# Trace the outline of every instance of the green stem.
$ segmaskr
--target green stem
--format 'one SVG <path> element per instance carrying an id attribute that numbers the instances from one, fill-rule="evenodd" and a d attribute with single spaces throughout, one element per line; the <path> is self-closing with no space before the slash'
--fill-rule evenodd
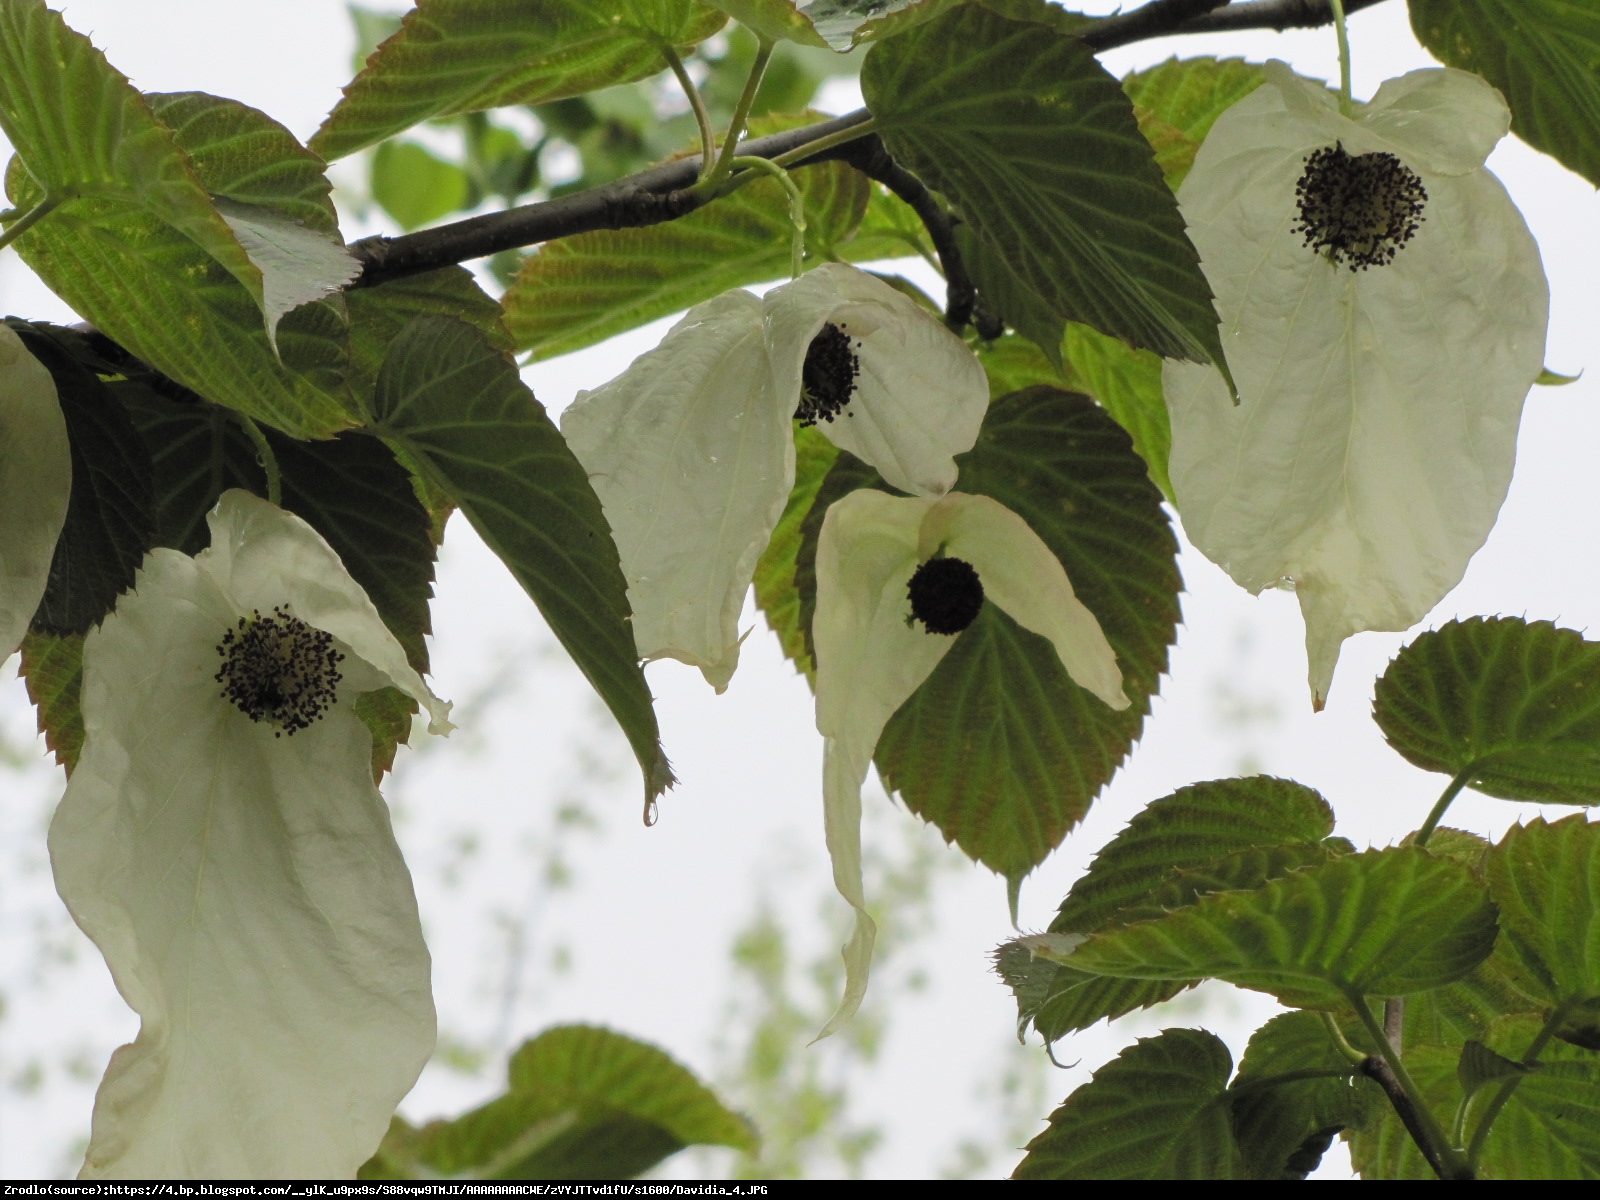
<path id="1" fill-rule="evenodd" d="M 813 140 L 777 156 L 772 160 L 781 166 L 787 166 L 815 155 L 842 144 L 859 139 L 875 131 L 875 119 L 869 119 L 860 123 Z"/>
<path id="2" fill-rule="evenodd" d="M 1413 839 L 1413 844 L 1419 847 L 1425 846 L 1438 824 L 1454 800 L 1467 784 L 1472 773 L 1474 764 L 1462 769 L 1451 781 L 1437 801 Z"/>
<path id="3" fill-rule="evenodd" d="M 1256 1090 L 1265 1090 L 1303 1081 L 1317 1079 L 1349 1079 L 1359 1074 L 1354 1068 L 1342 1071 L 1326 1068 L 1320 1069 L 1303 1069 L 1280 1074 L 1249 1079 L 1231 1086 L 1227 1089 L 1232 1096 Z"/>
<path id="4" fill-rule="evenodd" d="M 1339 1051 L 1353 1064 L 1358 1066 L 1364 1062 L 1368 1056 L 1351 1045 L 1331 1013 L 1323 1012 L 1321 1016 L 1326 1028 Z"/>
<path id="5" fill-rule="evenodd" d="M 281 507 L 282 498 L 281 475 L 277 460 L 263 432 L 253 420 L 241 413 L 235 412 L 236 417 L 243 430 L 255 448 L 258 460 L 266 475 L 267 498 L 273 505 Z"/>
<path id="6" fill-rule="evenodd" d="M 1391 1044 L 1382 1026 L 1373 1015 L 1365 997 L 1351 990 L 1345 996 L 1353 1007 L 1403 1096 L 1389 1098 L 1425 1157 L 1443 1179 L 1469 1179 L 1473 1177 L 1470 1161 L 1450 1140 L 1434 1115 Z M 1400 1099 L 1406 1100 L 1409 1114 L 1396 1101 Z"/>
<path id="7" fill-rule="evenodd" d="M 748 116 L 766 69 L 773 53 L 775 42 L 760 36 L 756 56 L 735 110 L 719 156 L 707 179 L 709 186 L 714 187 L 726 179 L 737 164 L 736 148 L 744 134 Z"/>
<path id="8" fill-rule="evenodd" d="M 1516 1075 L 1504 1081 L 1484 1110 L 1467 1151 L 1467 1160 L 1475 1170 L 1495 1121 L 1521 1081 L 1523 1075 Z M 1551 1014 L 1522 1057 L 1522 1064 L 1530 1067 L 1536 1065 L 1540 1055 L 1568 1014 L 1570 1003 L 1558 1006 Z"/>
<path id="9" fill-rule="evenodd" d="M 1341 109 L 1347 117 L 1354 115 L 1354 105 L 1352 93 L 1352 79 L 1350 51 L 1346 23 L 1346 16 L 1342 0 L 1329 0 L 1330 8 L 1333 14 L 1339 53 L 1341 81 Z"/>
<path id="10" fill-rule="evenodd" d="M 0 236 L 0 250 L 10 244 L 62 203 L 63 197 L 47 196 L 30 210 L 15 218 L 13 222 Z"/>
<path id="11" fill-rule="evenodd" d="M 710 175 L 716 164 L 716 153 L 714 133 L 710 116 L 702 96 L 689 74 L 681 57 L 669 43 L 662 46 L 663 55 L 687 97 L 699 128 L 702 150 L 701 178 Z"/>
<path id="12" fill-rule="evenodd" d="M 731 166 L 769 174 L 777 178 L 787 192 L 790 200 L 790 218 L 794 230 L 791 245 L 791 276 L 797 279 L 802 272 L 805 243 L 806 220 L 803 195 L 789 173 L 772 160 L 742 156 L 731 159 Z M 737 176 L 731 183 L 739 183 Z"/>

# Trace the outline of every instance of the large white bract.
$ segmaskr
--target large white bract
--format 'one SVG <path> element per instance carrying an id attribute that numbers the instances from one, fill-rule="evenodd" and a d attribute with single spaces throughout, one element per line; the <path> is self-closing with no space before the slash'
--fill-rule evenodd
<path id="1" fill-rule="evenodd" d="M 865 906 L 860 848 L 861 790 L 879 738 L 888 721 L 932 673 L 956 640 L 913 622 L 908 587 L 919 566 L 937 556 L 962 560 L 976 570 L 986 602 L 993 602 L 1024 627 L 1050 640 L 1071 679 L 1117 710 L 1129 706 L 1115 654 L 1094 615 L 1078 600 L 1059 560 L 1020 516 L 991 498 L 952 492 L 938 499 L 899 497 L 863 488 L 832 504 L 824 519 L 817 546 L 817 587 L 813 634 L 816 657 L 816 723 L 825 740 L 824 779 L 825 827 L 836 887 L 856 911 L 855 929 L 843 951 L 847 975 L 845 997 L 820 1036 L 832 1033 L 857 1010 L 866 990 L 876 928 Z"/>
<path id="2" fill-rule="evenodd" d="M 8 656 L 19 647 L 45 593 L 55 549 L 65 522 L 71 488 L 71 458 L 67 432 L 52 377 L 11 328 L 0 323 L 0 512 L 6 516 L 0 528 L 0 655 Z"/>
<path id="3" fill-rule="evenodd" d="M 642 660 L 671 658 L 697 667 L 720 692 L 738 666 L 738 616 L 757 561 L 783 509 L 794 480 L 793 416 L 800 401 L 804 363 L 813 339 L 829 324 L 848 342 L 858 368 L 854 395 L 834 418 L 817 426 L 837 445 L 876 467 L 893 487 L 923 495 L 940 495 L 956 481 L 955 455 L 972 448 L 988 402 L 988 381 L 966 345 L 907 297 L 871 275 L 840 264 L 826 264 L 760 298 L 733 290 L 690 310 L 658 347 L 639 357 L 618 379 L 578 397 L 561 419 L 562 432 L 588 472 L 613 530 L 629 591 L 636 647 Z"/>
<path id="4" fill-rule="evenodd" d="M 165 548 L 149 553 L 132 590 L 84 643 L 83 750 L 48 834 L 57 887 L 76 921 L 102 951 L 120 993 L 142 1019 L 138 1038 L 115 1052 L 97 1094 L 84 1178 L 350 1178 L 376 1148 L 396 1108 L 432 1051 L 436 1035 L 428 957 L 409 875 L 371 772 L 372 735 L 351 705 L 360 693 L 397 686 L 427 709 L 434 732 L 448 731 L 448 710 L 407 663 L 403 650 L 328 544 L 300 519 L 242 491 L 229 491 L 210 516 L 211 547 L 192 558 Z M 331 709 L 292 733 L 249 715 L 221 695 L 219 645 L 241 622 L 277 610 L 290 614 L 343 655 Z"/>
<path id="5" fill-rule="evenodd" d="M 1193 544 L 1253 593 L 1275 585 L 1296 591 L 1304 614 L 1313 704 L 1323 706 L 1343 640 L 1362 630 L 1404 630 L 1420 620 L 1457 582 L 1492 527 L 1511 479 L 1521 407 L 1542 365 L 1549 297 L 1537 246 L 1506 191 L 1482 163 L 1509 127 L 1509 113 L 1499 94 L 1476 75 L 1445 69 L 1420 70 L 1387 82 L 1350 119 L 1329 90 L 1270 62 L 1266 83 L 1217 120 L 1178 196 L 1213 292 L 1239 400 L 1236 406 L 1215 369 L 1168 361 L 1162 377 L 1173 428 L 1171 479 L 1186 532 Z M 1311 155 L 1334 146 L 1349 156 L 1391 155 L 1419 179 L 1427 194 L 1414 235 L 1395 246 L 1392 260 L 1356 270 L 1306 245 L 1296 188 Z"/>

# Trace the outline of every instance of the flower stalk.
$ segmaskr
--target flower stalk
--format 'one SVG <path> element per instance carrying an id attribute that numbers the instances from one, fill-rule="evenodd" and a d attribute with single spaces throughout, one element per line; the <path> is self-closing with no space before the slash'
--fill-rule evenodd
<path id="1" fill-rule="evenodd" d="M 736 149 L 745 129 L 749 114 L 776 44 L 765 37 L 760 37 L 756 56 L 737 104 L 718 158 L 703 184 L 712 190 L 728 178 L 736 164 Z"/>
<path id="2" fill-rule="evenodd" d="M 711 174 L 716 164 L 716 148 L 711 118 L 700 91 L 689 74 L 682 58 L 671 45 L 665 43 L 662 47 L 663 56 L 683 90 L 694 114 L 700 134 L 702 163 L 700 175 L 704 178 Z"/>
<path id="3" fill-rule="evenodd" d="M 789 172 L 772 160 L 756 157 L 737 156 L 730 160 L 732 165 L 737 168 L 770 175 L 776 178 L 788 194 L 790 209 L 790 219 L 793 231 L 791 241 L 791 278 L 797 278 L 802 274 L 805 245 L 806 218 L 803 196 Z M 739 182 L 736 175 L 734 182 Z"/>
<path id="4" fill-rule="evenodd" d="M 1346 117 L 1354 116 L 1354 105 L 1352 93 L 1352 75 L 1350 50 L 1348 38 L 1346 16 L 1343 0 L 1329 0 L 1337 39 L 1341 79 L 1341 110 Z"/>

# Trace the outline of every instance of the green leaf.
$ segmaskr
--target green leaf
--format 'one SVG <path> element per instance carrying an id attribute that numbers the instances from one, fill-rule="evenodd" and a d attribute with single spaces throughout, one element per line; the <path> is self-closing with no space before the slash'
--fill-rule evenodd
<path id="1" fill-rule="evenodd" d="M 1136 741 L 1166 665 L 1178 617 L 1176 543 L 1157 493 L 1123 431 L 1087 398 L 1046 386 L 1003 397 L 992 406 L 974 450 L 958 458 L 961 491 L 993 497 L 1022 516 L 1061 561 L 1080 600 L 1093 612 L 1118 656 L 1132 707 L 1115 712 L 1073 683 L 1046 642 L 988 604 L 920 689 L 893 717 L 879 742 L 875 758 L 886 785 L 968 855 L 1009 878 L 1021 877 L 1044 859 L 1083 815 Z"/>
<path id="2" fill-rule="evenodd" d="M 796 582 L 798 559 L 804 539 L 802 525 L 813 509 L 823 482 L 840 452 L 814 427 L 796 428 L 795 445 L 795 482 L 784 510 L 754 571 L 755 599 L 777 637 L 785 655 L 809 681 L 814 680 L 814 662 L 809 643 L 809 619 L 802 626 L 802 598 Z M 811 586 L 814 595 L 814 572 Z"/>
<path id="3" fill-rule="evenodd" d="M 48 369 L 54 381 L 71 446 L 72 486 L 65 524 L 56 545 L 45 592 L 31 623 L 36 632 L 56 635 L 85 634 L 109 613 L 122 593 L 133 585 L 136 572 L 153 541 L 154 525 L 151 464 L 145 446 L 120 405 L 95 374 L 59 344 L 47 329 L 12 319 L 9 323 L 30 352 Z"/>
<path id="4" fill-rule="evenodd" d="M 978 342 L 973 348 L 988 377 L 992 401 L 1010 393 L 1038 385 L 1063 386 L 1066 382 L 1061 372 L 1034 342 L 1018 334 L 1007 333 L 992 342 Z"/>
<path id="5" fill-rule="evenodd" d="M 398 746 L 408 742 L 413 717 L 419 708 L 417 701 L 397 688 L 387 687 L 377 691 L 360 694 L 354 701 L 352 708 L 368 727 L 373 740 L 372 767 L 375 785 L 381 785 L 384 775 L 392 769 Z"/>
<path id="6" fill-rule="evenodd" d="M 710 0 L 715 6 L 763 37 L 811 46 L 828 47 L 840 52 L 913 27 L 947 9 L 961 0 L 809 0 L 808 4 L 791 0 Z"/>
<path id="7" fill-rule="evenodd" d="M 371 187 L 374 200 L 405 230 L 412 230 L 468 207 L 472 186 L 466 172 L 458 165 L 442 160 L 415 142 L 392 140 L 381 143 L 374 154 L 371 169 Z"/>
<path id="8" fill-rule="evenodd" d="M 1542 369 L 1539 375 L 1535 380 L 1535 384 L 1539 386 L 1560 387 L 1576 382 L 1581 376 L 1582 372 L 1577 375 L 1569 376 L 1560 374 L 1552 371 L 1546 367 Z"/>
<path id="9" fill-rule="evenodd" d="M 1501 1056 L 1480 1041 L 1470 1040 L 1464 1044 L 1457 1066 L 1458 1081 L 1465 1092 L 1471 1094 L 1488 1084 L 1526 1075 L 1534 1068 Z"/>
<path id="10" fill-rule="evenodd" d="M 1468 786 L 1487 795 L 1512 800 L 1585 805 L 1600 803 L 1600 645 L 1549 622 L 1473 617 L 1420 635 L 1398 655 L 1375 687 L 1374 717 L 1392 747 L 1410 762 L 1425 769 L 1465 777 Z"/>
<path id="11" fill-rule="evenodd" d="M 1103 849 L 1066 898 L 1050 928 L 1051 933 L 1083 935 L 1194 902 L 1201 893 L 1232 888 L 1250 888 L 1324 858 L 1332 848 L 1333 813 L 1319 794 L 1292 781 L 1254 777 L 1193 785 L 1152 803 Z M 1106 1019 L 1170 999 L 1190 984 L 1186 982 L 1099 977 L 1032 954 L 1009 959 L 1006 976 L 1019 1000 L 1019 1028 L 1031 1023 L 1048 1042 Z"/>
<path id="12" fill-rule="evenodd" d="M 61 637 L 30 632 L 22 643 L 19 672 L 24 678 L 30 700 L 36 707 L 38 730 L 45 736 L 46 745 L 69 776 L 77 763 L 85 735 L 79 700 L 82 681 L 82 659 L 83 637 L 77 635 Z"/>
<path id="13" fill-rule="evenodd" d="M 881 185 L 874 183 L 870 190 L 868 203 L 855 232 L 837 248 L 843 261 L 855 263 L 917 256 L 933 262 L 936 253 L 925 227 L 912 208 Z"/>
<path id="14" fill-rule="evenodd" d="M 364 400 L 371 395 L 384 360 L 395 337 L 417 316 L 452 316 L 475 326 L 495 349 L 509 352 L 514 346 L 502 322 L 501 305 L 485 293 L 467 268 L 452 266 L 390 281 L 373 288 L 357 288 L 344 297 L 350 324 L 350 385 L 353 392 Z"/>
<path id="15" fill-rule="evenodd" d="M 1134 350 L 1122 342 L 1099 333 L 1085 325 L 1074 322 L 1067 325 L 1062 348 L 1073 386 L 1092 396 L 1130 433 L 1135 450 L 1146 463 L 1151 478 L 1169 501 L 1174 497 L 1168 471 L 1172 433 L 1162 387 L 1161 358 L 1148 350 Z"/>
<path id="16" fill-rule="evenodd" d="M 1404 1016 L 1404 1044 L 1432 1044 L 1461 1045 L 1465 1039 L 1481 1038 L 1491 1023 L 1503 1016 L 1539 1012 L 1546 1006 L 1527 990 L 1533 986 L 1518 966 L 1507 958 L 1506 939 L 1502 936 L 1490 957 L 1457 982 L 1406 997 Z"/>
<path id="17" fill-rule="evenodd" d="M 64 299 L 109 337 L 170 378 L 205 396 L 298 436 L 325 436 L 354 422 L 344 398 L 345 333 L 339 313 L 327 303 L 304 304 L 278 321 L 276 350 L 263 322 L 264 280 L 209 197 L 252 206 L 255 218 L 272 213 L 319 235 L 337 232 L 321 163 L 270 117 L 236 102 L 189 93 L 143 98 L 84 40 L 31 0 L 21 0 L 0 12 L 0 75 L 12 79 L 5 57 L 23 50 L 31 72 L 32 97 L 8 100 L 0 84 L 0 105 L 21 114 L 4 126 L 20 150 L 7 172 L 7 195 L 22 208 L 38 202 L 52 188 L 70 186 L 76 196 L 16 241 L 19 254 Z M 274 270 L 274 305 L 290 295 Z M 92 187 L 82 179 L 98 172 L 105 177 Z"/>
<path id="18" fill-rule="evenodd" d="M 1377 1119 L 1386 1102 L 1380 1090 L 1369 1080 L 1355 1076 L 1352 1065 L 1335 1046 L 1321 1018 L 1311 1012 L 1291 1012 L 1274 1017 L 1252 1035 L 1230 1090 L 1233 1128 L 1251 1179 L 1301 1179 L 1317 1164 L 1306 1161 L 1308 1150 L 1314 1150 L 1319 1160 L 1334 1134 L 1346 1128 L 1365 1128 Z M 1310 1072 L 1326 1072 L 1321 1076 L 1307 1077 Z"/>
<path id="19" fill-rule="evenodd" d="M 729 1110 L 693 1074 L 658 1048 L 601 1028 L 576 1025 L 552 1028 L 522 1046 L 511 1059 L 507 1093 L 451 1121 L 435 1121 L 417 1130 L 397 1117 L 376 1156 L 359 1172 L 362 1179 L 613 1179 L 634 1177 L 688 1145 L 720 1145 L 753 1152 L 756 1140 L 748 1124 Z"/>
<path id="20" fill-rule="evenodd" d="M 1441 62 L 1482 75 L 1504 95 L 1512 110 L 1512 130 L 1529 144 L 1551 156 L 1600 187 L 1600 11 L 1583 0 L 1409 0 L 1411 23 L 1418 40 Z"/>
<path id="21" fill-rule="evenodd" d="M 1520 1078 L 1485 1142 L 1476 1177 L 1490 1180 L 1600 1179 L 1600 1059 L 1594 1053 L 1552 1042 L 1542 1050 L 1538 1069 Z M 1365 1179 L 1431 1179 L 1435 1177 L 1394 1113 L 1385 1106 L 1380 1122 L 1351 1138 L 1352 1163 Z M 1459 1053 L 1453 1046 L 1416 1046 L 1405 1052 L 1404 1063 L 1435 1115 L 1454 1114 L 1464 1095 L 1458 1073 Z M 1517 1016 L 1497 1023 L 1489 1032 L 1490 1046 L 1500 1056 L 1520 1058 L 1539 1028 L 1539 1021 Z M 1485 1102 L 1481 1097 L 1469 1113 L 1481 1114 Z"/>
<path id="22" fill-rule="evenodd" d="M 737 288 L 788 276 L 792 229 L 787 194 L 775 179 L 761 179 L 678 220 L 643 228 L 591 232 L 551 242 L 526 259 L 504 297 L 507 325 L 520 349 L 532 350 L 535 361 L 560 356 Z M 849 237 L 860 220 L 869 195 L 867 178 L 843 163 L 831 162 L 796 170 L 794 177 L 805 199 L 812 266 L 830 257 L 833 246 Z M 774 131 L 807 123 L 812 113 L 753 124 L 753 132 Z"/>
<path id="23" fill-rule="evenodd" d="M 1507 954 L 1523 971 L 1530 986 L 1553 1008 L 1584 1017 L 1592 1024 L 1600 1024 L 1600 827 L 1588 822 L 1582 813 L 1550 824 L 1539 817 L 1527 825 L 1514 825 L 1490 852 L 1484 867 L 1491 895 L 1499 907 Z"/>
<path id="24" fill-rule="evenodd" d="M 1024 337 L 1033 342 L 1058 371 L 1064 371 L 1061 354 L 1063 331 L 1066 323 L 1053 306 L 1010 267 L 998 249 L 965 224 L 956 229 L 956 240 L 964 263 L 978 293 L 980 304 L 987 313 L 1002 320 Z"/>
<path id="25" fill-rule="evenodd" d="M 687 48 L 714 34 L 726 21 L 724 14 L 692 0 L 517 0 L 422 0 L 406 16 L 400 31 L 379 47 L 313 138 L 309 146 L 331 162 L 429 119 L 516 104 L 535 104 L 645 78 L 667 68 L 661 45 Z"/>
<path id="26" fill-rule="evenodd" d="M 1263 67 L 1237 59 L 1219 59 L 1208 56 L 1184 59 L 1175 58 L 1124 78 L 1122 85 L 1133 104 L 1143 132 L 1156 151 L 1156 159 L 1170 188 L 1175 192 L 1192 166 L 1195 154 L 1219 115 L 1264 82 Z"/>
<path id="27" fill-rule="evenodd" d="M 1032 1141 L 1012 1178 L 1041 1180 L 1126 1179 L 1193 1179 L 1224 1180 L 1242 1177 L 1243 1163 L 1231 1129 L 1227 1088 L 1232 1059 L 1222 1041 L 1204 1030 L 1168 1029 L 1155 1038 L 1141 1039 L 1100 1070 L 1049 1116 L 1049 1128 Z"/>
<path id="28" fill-rule="evenodd" d="M 1071 935 L 1041 935 L 1063 940 L 1049 956 L 1078 970 L 1132 978 L 1184 980 L 1215 978 L 1269 993 L 1292 1006 L 1335 1010 L 1361 995 L 1396 996 L 1440 986 L 1464 976 L 1490 953 L 1496 936 L 1495 911 L 1484 889 L 1465 868 L 1409 846 L 1342 856 L 1284 876 L 1254 890 L 1214 893 L 1164 918 L 1110 929 L 1070 948 Z"/>
<path id="29" fill-rule="evenodd" d="M 1224 362 L 1210 293 L 1173 196 L 1161 177 L 1125 93 L 1079 40 L 1040 23 L 1011 21 L 979 5 L 966 5 L 872 49 L 863 67 L 862 89 L 884 139 L 897 158 L 955 204 L 963 218 L 998 250 L 1012 269 L 1063 318 L 1076 320 L 1165 356 Z"/>
<path id="30" fill-rule="evenodd" d="M 585 472 L 519 376 L 514 362 L 478 328 L 451 317 L 422 316 L 415 319 L 394 339 L 378 379 L 373 402 L 374 430 L 395 446 L 407 464 L 449 493 L 481 536 L 537 604 L 554 633 L 617 718 L 643 769 L 648 804 L 674 781 L 660 744 L 656 716 L 634 645 L 625 583 L 609 528 Z"/>

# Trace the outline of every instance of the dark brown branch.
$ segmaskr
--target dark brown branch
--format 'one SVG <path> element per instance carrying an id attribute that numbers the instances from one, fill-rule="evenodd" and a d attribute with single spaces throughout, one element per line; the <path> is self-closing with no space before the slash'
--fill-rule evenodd
<path id="1" fill-rule="evenodd" d="M 923 183 L 895 161 L 877 135 L 873 134 L 840 146 L 811 161 L 835 157 L 883 185 L 911 207 L 926 228 L 940 261 L 946 280 L 946 303 L 945 322 L 954 332 L 961 333 L 971 318 L 976 299 L 976 289 L 967 272 L 954 237 L 954 221 L 940 206 Z"/>
<path id="2" fill-rule="evenodd" d="M 1086 43 L 1101 51 L 1157 36 L 1255 29 L 1278 30 L 1318 27 L 1332 23 L 1332 11 L 1328 0 L 1250 0 L 1246 2 L 1208 5 L 1196 0 L 1154 0 L 1134 11 L 1105 19 L 1080 35 Z M 1347 15 L 1374 5 L 1382 0 L 1344 0 Z M 1164 24 L 1160 18 L 1173 16 L 1184 6 L 1191 10 L 1183 20 Z M 1150 13 L 1155 9 L 1165 9 L 1164 13 Z"/>
<path id="3" fill-rule="evenodd" d="M 366 238 L 350 247 L 365 269 L 351 287 L 370 287 L 395 279 L 593 230 L 643 227 L 676 219 L 708 203 L 704 196 L 689 191 L 698 176 L 698 159 L 684 158 L 581 193 L 471 218 L 396 238 Z M 1164 34 L 1258 28 L 1279 29 L 1327 24 L 1332 20 L 1327 0 L 1253 0 L 1227 5 L 1220 0 L 1153 0 L 1134 11 L 1098 21 L 1079 35 L 1097 52 Z M 862 109 L 823 123 L 742 142 L 740 155 L 771 158 L 871 119 L 866 109 Z M 948 273 L 959 255 L 947 256 L 936 223 L 928 227 Z M 857 153 L 848 142 L 811 161 Z M 1379 0 L 1345 0 L 1347 13 L 1367 7 Z M 962 313 L 959 302 L 950 311 L 951 320 Z M 950 276 L 951 287 L 971 286 Z M 917 181 L 897 167 L 906 180 Z"/>
<path id="4" fill-rule="evenodd" d="M 1359 1066 L 1361 1074 L 1375 1081 L 1384 1091 L 1396 1113 L 1424 1157 L 1440 1179 L 1462 1178 L 1450 1172 L 1417 1109 L 1393 1070 L 1381 1055 L 1373 1054 L 1364 1059 Z M 1469 1172 L 1464 1178 L 1473 1178 Z"/>
<path id="5" fill-rule="evenodd" d="M 699 176 L 699 159 L 690 156 L 584 192 L 475 217 L 396 238 L 368 238 L 350 247 L 365 269 L 351 287 L 364 287 L 513 249 L 594 230 L 642 227 L 673 220 L 703 206 L 708 200 L 689 191 Z M 773 158 L 823 136 L 864 123 L 870 116 L 864 109 L 812 126 L 745 141 L 739 148 L 740 155 Z"/>

